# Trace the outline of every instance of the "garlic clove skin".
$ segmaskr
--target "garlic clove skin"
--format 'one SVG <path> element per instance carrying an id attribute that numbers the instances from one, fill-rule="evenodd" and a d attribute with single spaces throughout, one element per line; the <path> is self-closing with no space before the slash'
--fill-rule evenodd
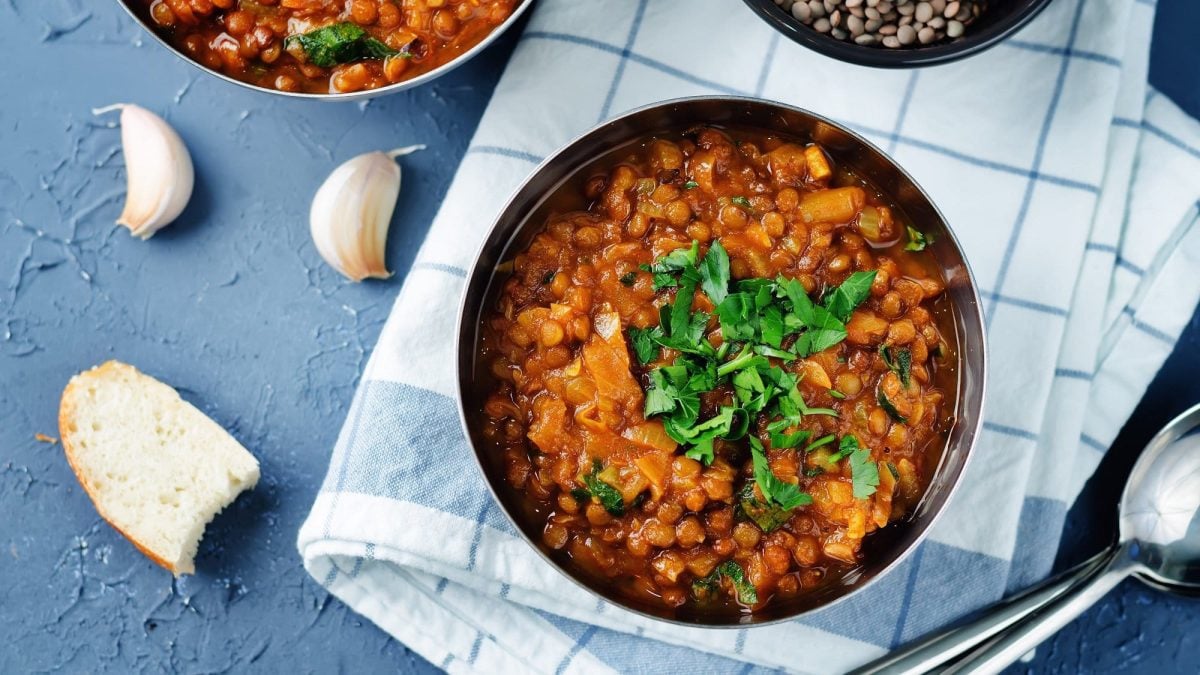
<path id="1" fill-rule="evenodd" d="M 144 240 L 176 219 L 186 207 L 194 188 L 194 169 L 190 155 L 183 141 L 171 126 L 159 116 L 139 106 L 131 104 L 116 104 L 92 110 L 93 114 L 100 115 L 120 109 L 121 136 L 127 176 L 127 192 L 125 206 L 116 223 L 128 228 L 132 235 Z"/>
<path id="2" fill-rule="evenodd" d="M 367 278 L 388 278 L 392 273 L 386 269 L 385 256 L 387 235 L 401 184 L 401 170 L 395 158 L 425 148 L 419 144 L 387 152 L 371 152 L 354 157 L 335 169 L 317 191 L 310 210 L 310 229 L 317 251 L 328 264 L 352 281 L 357 282 Z"/>

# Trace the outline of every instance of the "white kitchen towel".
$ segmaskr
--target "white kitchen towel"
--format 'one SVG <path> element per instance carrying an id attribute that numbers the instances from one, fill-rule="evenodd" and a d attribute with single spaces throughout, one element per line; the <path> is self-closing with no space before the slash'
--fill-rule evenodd
<path id="1" fill-rule="evenodd" d="M 757 666 L 801 672 L 835 672 L 856 666 L 1048 574 L 1068 507 L 1165 359 L 1200 299 L 1200 224 L 1200 128 L 1145 83 L 1154 4 L 1141 0 L 1055 0 L 1030 27 L 986 53 L 950 65 L 914 71 L 883 71 L 841 64 L 792 45 L 734 0 L 631 0 L 621 3 L 544 0 L 538 3 L 396 302 L 355 396 L 321 492 L 298 538 L 306 568 L 323 586 L 420 654 L 451 672 L 725 672 Z M 541 159 L 584 130 L 623 110 L 670 97 L 714 93 L 759 96 L 799 105 L 846 123 L 891 153 L 933 195 L 962 241 L 984 298 L 992 373 L 983 432 L 964 483 L 928 540 L 898 568 L 867 590 L 834 607 L 782 624 L 733 630 L 689 629 L 648 620 L 596 599 L 557 573 L 525 544 L 493 503 L 461 434 L 454 399 L 454 313 L 474 251 L 504 200 Z"/>

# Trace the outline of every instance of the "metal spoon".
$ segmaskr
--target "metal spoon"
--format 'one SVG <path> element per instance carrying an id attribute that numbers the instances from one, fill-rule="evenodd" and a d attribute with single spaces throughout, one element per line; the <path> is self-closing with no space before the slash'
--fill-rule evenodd
<path id="1" fill-rule="evenodd" d="M 861 668 L 853 673 L 924 673 L 946 665 L 951 660 L 973 648 L 980 647 L 944 673 L 997 673 L 1081 614 L 1130 574 L 1157 588 L 1187 595 L 1200 595 L 1200 404 L 1177 416 L 1155 435 L 1142 453 L 1128 479 L 1119 506 L 1119 540 L 1101 554 L 993 608 L 975 621 L 924 639 Z"/>

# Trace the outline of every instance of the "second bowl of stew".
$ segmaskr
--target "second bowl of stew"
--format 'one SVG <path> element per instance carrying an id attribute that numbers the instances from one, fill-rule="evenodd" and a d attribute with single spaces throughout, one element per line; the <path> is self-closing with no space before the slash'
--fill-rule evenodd
<path id="1" fill-rule="evenodd" d="M 359 99 L 410 88 L 439 77 L 479 52 L 520 17 L 533 0 L 273 0 L 118 0 L 132 16 L 166 46 L 195 65 L 219 77 L 250 88 L 297 97 L 333 99 Z"/>
<path id="2" fill-rule="evenodd" d="M 628 113 L 585 134 L 542 164 L 508 203 L 490 233 L 467 282 L 459 326 L 459 386 L 464 427 L 493 495 L 531 544 L 566 575 L 607 599 L 646 615 L 683 623 L 722 626 L 780 620 L 830 604 L 866 586 L 915 548 L 945 504 L 961 475 L 979 427 L 985 376 L 983 325 L 969 267 L 946 221 L 913 179 L 870 143 L 825 118 L 781 104 L 741 98 L 700 98 L 666 102 Z"/>

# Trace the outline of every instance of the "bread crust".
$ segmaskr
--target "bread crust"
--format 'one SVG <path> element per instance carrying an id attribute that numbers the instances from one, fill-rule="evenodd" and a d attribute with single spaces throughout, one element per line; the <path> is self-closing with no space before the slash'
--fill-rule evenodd
<path id="1" fill-rule="evenodd" d="M 71 428 L 76 412 L 73 398 L 76 388 L 85 384 L 89 379 L 99 377 L 126 369 L 132 370 L 135 374 L 142 375 L 136 368 L 115 360 L 109 360 L 91 369 L 73 376 L 64 389 L 60 402 L 58 421 L 60 438 L 67 461 L 80 484 L 101 517 L 148 558 L 155 563 L 171 572 L 175 576 L 180 576 L 181 571 L 123 529 L 106 513 L 97 498 L 95 490 L 81 470 L 75 455 L 76 449 Z"/>

